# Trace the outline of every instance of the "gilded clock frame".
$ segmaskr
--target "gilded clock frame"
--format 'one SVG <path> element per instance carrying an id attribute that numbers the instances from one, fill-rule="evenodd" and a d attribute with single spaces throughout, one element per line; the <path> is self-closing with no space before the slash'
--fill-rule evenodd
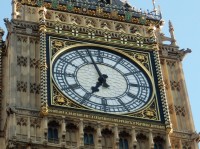
<path id="1" fill-rule="evenodd" d="M 61 108 L 65 111 L 66 109 L 75 110 L 80 109 L 78 110 L 85 111 L 93 111 L 101 114 L 114 115 L 128 116 L 128 117 L 157 121 L 161 121 L 161 116 L 158 101 L 158 97 L 155 86 L 154 75 L 151 65 L 152 65 L 151 60 L 150 51 L 144 51 L 140 52 L 134 51 L 134 52 L 130 49 L 126 48 L 126 50 L 122 48 L 118 47 L 112 47 L 104 45 L 87 43 L 77 43 L 76 41 L 71 45 L 67 45 L 67 47 L 63 47 L 58 50 L 54 55 L 53 53 L 51 43 L 53 40 L 49 38 L 49 47 L 51 47 L 49 50 L 50 64 L 50 91 L 51 95 L 50 100 L 48 100 L 49 109 L 50 108 Z M 128 112 L 124 114 L 118 114 L 108 113 L 92 109 L 89 108 L 81 105 L 64 96 L 63 95 L 55 86 L 52 79 L 52 65 L 51 65 L 54 60 L 57 56 L 63 52 L 72 48 L 79 47 L 88 47 L 86 46 L 95 47 L 101 47 L 110 51 L 113 51 L 121 54 L 137 64 L 146 74 L 149 79 L 151 83 L 152 89 L 151 99 L 149 99 L 148 103 L 145 105 L 140 109 L 134 112 Z M 133 57 L 132 53 L 139 54 L 144 54 L 148 56 L 149 69 L 146 68 L 140 61 Z M 67 102 L 65 106 L 53 103 L 55 98 L 57 98 L 61 101 L 63 101 Z M 68 39 L 62 38 L 57 38 L 53 36 L 49 36 L 54 38 L 54 42 L 56 38 L 59 42 Z M 150 105 L 154 105 L 154 110 L 151 109 Z M 54 95 L 54 91 L 55 91 L 59 94 L 58 95 Z"/>

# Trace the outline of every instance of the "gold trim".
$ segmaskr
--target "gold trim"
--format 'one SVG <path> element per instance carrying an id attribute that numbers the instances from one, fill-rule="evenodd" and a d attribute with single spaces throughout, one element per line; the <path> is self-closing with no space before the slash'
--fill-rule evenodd
<path id="1" fill-rule="evenodd" d="M 136 113 L 143 110 L 149 106 L 151 102 L 154 98 L 155 92 L 155 84 L 153 79 L 151 75 L 147 69 L 137 60 L 131 56 L 126 53 L 115 48 L 110 47 L 108 46 L 104 46 L 96 44 L 75 44 L 64 48 L 56 53 L 51 60 L 50 67 L 50 71 L 51 85 L 53 81 L 54 83 L 55 81 L 52 76 L 52 65 L 56 58 L 62 53 L 73 48 L 82 47 L 89 47 L 87 46 L 94 47 L 101 47 L 107 49 L 111 51 L 114 51 L 119 53 L 126 57 L 127 57 L 131 60 L 139 65 L 147 75 L 149 78 L 151 82 L 152 89 L 152 93 L 150 99 L 147 104 L 142 107 L 142 108 L 135 111 L 123 113 L 112 113 L 106 112 L 106 113 L 118 115 L 128 115 L 134 113 Z M 80 106 L 86 108 L 88 108 L 87 109 L 99 112 L 103 112 L 101 111 L 87 107 L 87 106 L 82 105 Z M 75 101 L 72 99 L 65 96 L 66 98 L 71 100 L 76 103 L 80 105 L 80 104 Z M 159 118 L 160 120 L 160 114 L 158 114 Z M 51 86 L 51 91 L 52 89 L 52 84 Z M 103 113 L 105 113 L 104 111 Z M 57 89 L 57 86 L 56 87 Z"/>

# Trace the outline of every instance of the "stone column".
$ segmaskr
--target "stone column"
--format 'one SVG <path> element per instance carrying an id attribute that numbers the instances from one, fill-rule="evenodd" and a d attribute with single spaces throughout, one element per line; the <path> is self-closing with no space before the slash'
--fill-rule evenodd
<path id="1" fill-rule="evenodd" d="M 30 128 L 30 117 L 28 117 L 27 126 L 27 138 L 30 142 L 31 141 L 31 137 L 30 132 L 31 131 Z"/>
<path id="2" fill-rule="evenodd" d="M 149 134 L 149 149 L 154 149 L 154 144 L 152 132 L 152 129 L 148 130 L 150 131 Z"/>
<path id="3" fill-rule="evenodd" d="M 98 149 L 102 149 L 102 140 L 101 127 L 100 122 L 98 122 L 97 131 L 97 147 Z"/>
<path id="4" fill-rule="evenodd" d="M 168 128 L 166 132 L 166 149 L 171 149 L 171 143 L 169 134 L 170 134 L 172 130 L 170 129 L 172 128 Z"/>
<path id="5" fill-rule="evenodd" d="M 16 124 L 17 126 L 16 121 L 16 115 L 17 114 L 13 113 L 13 137 L 17 138 L 16 137 Z"/>
<path id="6" fill-rule="evenodd" d="M 42 134 L 42 137 L 45 137 L 43 139 L 44 143 L 47 142 L 48 138 L 48 120 L 46 116 L 44 117 L 43 118 L 43 133 L 45 134 Z"/>
<path id="7" fill-rule="evenodd" d="M 61 127 L 61 133 L 62 135 L 61 138 L 62 136 L 61 145 L 64 149 L 66 145 L 65 138 L 66 140 L 66 125 L 65 118 L 63 115 L 62 119 L 63 117 Z"/>
<path id="8" fill-rule="evenodd" d="M 115 149 L 119 149 L 119 138 L 118 125 L 116 123 L 114 130 L 114 141 Z"/>
<path id="9" fill-rule="evenodd" d="M 137 142 L 135 130 L 135 127 L 132 127 L 131 135 L 132 137 L 131 144 L 134 149 L 134 146 L 137 146 Z"/>
<path id="10" fill-rule="evenodd" d="M 18 0 L 12 0 L 11 5 L 12 3 L 12 12 L 11 16 L 12 14 L 12 19 L 16 19 L 17 17 L 17 13 L 16 9 L 17 5 L 16 7 L 17 1 Z"/>
<path id="11" fill-rule="evenodd" d="M 83 123 L 83 119 L 80 119 L 79 126 L 79 138 L 80 142 L 79 143 L 79 148 L 83 148 L 84 146 L 84 136 Z"/>

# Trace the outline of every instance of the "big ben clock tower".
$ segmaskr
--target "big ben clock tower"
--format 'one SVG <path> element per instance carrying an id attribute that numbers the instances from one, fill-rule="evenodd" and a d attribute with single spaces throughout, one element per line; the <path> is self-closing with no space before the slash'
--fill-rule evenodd
<path id="1" fill-rule="evenodd" d="M 164 36 L 161 32 L 161 28 L 164 22 L 159 11 L 147 12 L 135 9 L 129 3 L 116 0 L 12 0 L 12 20 L 4 19 L 8 32 L 5 42 L 2 38 L 4 32 L 0 29 L 0 97 L 1 105 L 0 140 L 2 149 L 124 149 L 198 149 L 199 136 L 195 130 L 181 66 L 181 61 L 190 50 L 180 50 L 176 43 L 172 23 L 169 21 L 169 29 L 171 37 Z M 163 43 L 168 40 L 170 44 Z"/>

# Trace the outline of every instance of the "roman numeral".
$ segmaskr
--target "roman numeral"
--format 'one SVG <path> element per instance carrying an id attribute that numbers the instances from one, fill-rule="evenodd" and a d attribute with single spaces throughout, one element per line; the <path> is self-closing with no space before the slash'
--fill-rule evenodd
<path id="1" fill-rule="evenodd" d="M 60 62 L 58 63 L 63 63 L 63 62 L 71 65 L 76 68 L 78 67 L 64 59 L 60 58 Z"/>
<path id="2" fill-rule="evenodd" d="M 68 85 L 75 90 L 76 89 L 80 88 L 81 87 L 77 84 L 71 84 L 73 85 Z"/>
<path id="3" fill-rule="evenodd" d="M 149 88 L 148 86 L 144 86 L 140 84 L 129 83 L 130 86 L 132 87 L 136 87 Z"/>
<path id="4" fill-rule="evenodd" d="M 86 93 L 83 97 L 82 101 L 79 103 L 82 104 L 86 101 L 89 100 L 92 95 L 90 94 L 92 93 Z"/>
<path id="5" fill-rule="evenodd" d="M 84 62 L 84 63 L 88 63 L 88 61 L 85 57 L 85 55 L 84 57 L 81 51 L 81 54 L 78 50 L 77 52 L 80 57 Z M 86 51 L 86 53 L 87 53 L 87 52 Z"/>
<path id="6" fill-rule="evenodd" d="M 135 99 L 137 97 L 135 95 L 129 92 L 128 91 L 127 96 L 128 96 Z"/>
<path id="7" fill-rule="evenodd" d="M 119 58 L 121 59 L 118 59 L 116 63 L 113 67 L 114 68 L 118 65 L 123 58 Z"/>
<path id="8" fill-rule="evenodd" d="M 121 99 L 117 98 L 118 102 L 129 112 L 129 110 Z"/>

